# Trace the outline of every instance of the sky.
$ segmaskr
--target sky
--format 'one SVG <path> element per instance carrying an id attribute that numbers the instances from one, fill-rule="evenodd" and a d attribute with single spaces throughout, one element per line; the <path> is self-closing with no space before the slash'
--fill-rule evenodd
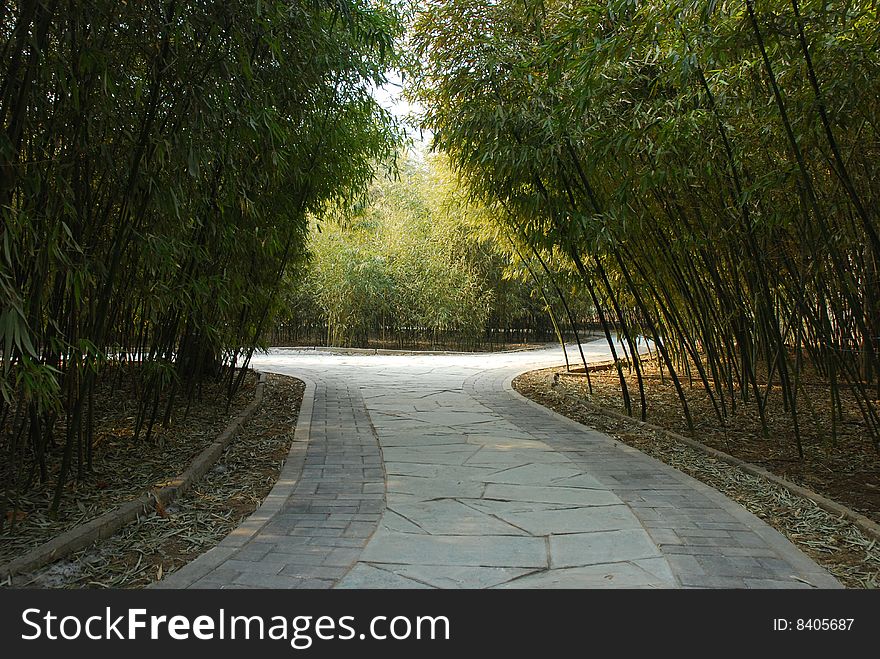
<path id="1" fill-rule="evenodd" d="M 403 118 L 413 111 L 418 111 L 420 107 L 409 103 L 402 95 L 403 87 L 399 72 L 390 72 L 386 84 L 376 89 L 375 96 L 382 106 L 389 110 L 397 116 Z"/>
<path id="2" fill-rule="evenodd" d="M 406 122 L 408 132 L 416 143 L 422 143 L 421 147 L 426 150 L 431 140 L 431 132 L 420 128 L 415 122 L 414 115 L 420 114 L 423 108 L 417 104 L 412 104 L 403 97 L 403 85 L 399 72 L 389 72 L 387 83 L 374 90 L 374 95 L 381 105 L 397 117 Z"/>

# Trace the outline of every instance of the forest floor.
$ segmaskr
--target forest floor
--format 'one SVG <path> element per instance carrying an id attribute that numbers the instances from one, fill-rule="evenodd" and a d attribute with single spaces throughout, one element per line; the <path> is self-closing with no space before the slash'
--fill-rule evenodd
<path id="1" fill-rule="evenodd" d="M 811 505 L 808 509 L 792 504 L 792 497 L 781 488 L 635 423 L 603 414 L 603 409 L 626 413 L 616 369 L 591 371 L 592 395 L 584 373 L 567 373 L 560 367 L 524 373 L 513 381 L 517 391 L 569 418 L 590 425 L 722 491 L 779 530 L 850 587 L 880 587 L 880 547 L 847 522 Z M 779 395 L 771 396 L 766 412 L 769 432 L 765 439 L 755 405 L 740 404 L 725 423 L 716 418 L 711 401 L 697 381 L 686 392 L 698 441 L 753 464 L 832 499 L 876 521 L 880 521 L 880 456 L 868 437 L 854 402 L 843 396 L 843 417 L 833 438 L 827 400 L 823 399 L 817 382 L 806 383 L 813 394 L 800 423 L 805 458 L 798 457 L 790 416 L 783 410 Z M 670 378 L 662 378 L 657 367 L 646 366 L 645 391 L 648 422 L 688 437 L 687 421 Z M 639 418 L 639 390 L 633 374 L 627 377 L 635 418 Z"/>
<path id="2" fill-rule="evenodd" d="M 189 492 L 169 506 L 89 548 L 15 580 L 14 585 L 37 587 L 142 587 L 175 570 L 217 544 L 261 503 L 276 481 L 292 440 L 304 386 L 298 379 L 269 374 L 261 405 L 217 463 Z M 252 400 L 256 378 L 251 374 L 227 411 L 224 387 L 206 385 L 200 399 L 184 417 L 184 407 L 175 408 L 172 426 L 158 428 L 150 441 L 132 442 L 132 422 L 136 407 L 132 389 L 123 378 L 96 392 L 96 444 L 93 471 L 66 488 L 61 512 L 55 519 L 46 513 L 51 496 L 51 481 L 27 495 L 0 535 L 0 563 L 8 561 L 69 528 L 90 519 L 183 471 L 192 459 Z M 624 410 L 615 370 L 592 372 L 593 394 L 589 394 L 584 374 L 568 374 L 560 367 L 523 374 L 513 384 L 521 393 L 563 414 L 601 430 L 713 486 L 771 524 L 851 588 L 880 586 L 880 544 L 863 537 L 851 524 L 813 506 L 807 506 L 781 488 L 632 422 L 609 417 L 601 409 Z M 764 438 L 753 406 L 741 405 L 727 423 L 718 422 L 708 398 L 697 384 L 687 390 L 699 441 L 753 463 L 840 502 L 875 520 L 880 520 L 880 457 L 872 446 L 851 401 L 843 400 L 844 417 L 834 440 L 817 383 L 807 383 L 816 391 L 802 425 L 805 459 L 798 460 L 789 417 L 773 397 L 768 408 L 769 438 Z M 647 379 L 648 421 L 687 436 L 687 427 L 673 385 L 648 368 Z M 638 402 L 637 384 L 630 380 L 632 398 Z"/>
<path id="3" fill-rule="evenodd" d="M 19 587 L 143 587 L 185 564 L 214 546 L 260 505 L 278 478 L 291 444 L 304 388 L 302 381 L 269 373 L 261 403 L 216 464 L 187 493 L 153 515 L 126 526 L 115 535 L 34 572 L 16 577 L 12 585 Z M 20 501 L 13 526 L 9 522 L 0 537 L 0 563 L 9 561 L 70 528 L 101 515 L 121 503 L 135 498 L 182 472 L 252 400 L 257 377 L 251 372 L 227 410 L 225 388 L 219 384 L 206 384 L 201 396 L 184 416 L 185 402 L 178 403 L 173 415 L 175 422 L 168 427 L 158 427 L 150 441 L 131 441 L 135 399 L 130 385 L 124 381 L 106 384 L 96 395 L 96 445 L 92 472 L 67 486 L 59 515 L 47 514 L 52 479 Z"/>

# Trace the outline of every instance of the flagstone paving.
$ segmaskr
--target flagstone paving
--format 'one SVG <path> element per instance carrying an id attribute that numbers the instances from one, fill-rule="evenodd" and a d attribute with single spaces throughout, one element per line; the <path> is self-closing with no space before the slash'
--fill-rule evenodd
<path id="1" fill-rule="evenodd" d="M 839 588 L 840 584 L 773 529 L 718 492 L 608 436 L 575 423 L 517 395 L 509 384 L 514 374 L 561 362 L 561 350 L 549 348 L 535 351 L 473 355 L 345 355 L 314 351 L 277 350 L 255 360 L 255 368 L 304 378 L 307 388 L 293 447 L 280 479 L 263 506 L 217 547 L 159 583 L 157 587 L 244 588 Z M 588 344 L 588 360 L 607 359 L 604 342 Z"/>

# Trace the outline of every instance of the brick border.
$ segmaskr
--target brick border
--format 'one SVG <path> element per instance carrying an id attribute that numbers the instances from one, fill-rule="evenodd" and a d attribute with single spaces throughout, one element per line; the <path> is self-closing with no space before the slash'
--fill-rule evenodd
<path id="1" fill-rule="evenodd" d="M 598 413 L 616 419 L 636 424 L 640 427 L 659 433 L 674 441 L 682 443 L 730 465 L 735 466 L 752 475 L 763 478 L 787 490 L 793 494 L 812 501 L 828 512 L 845 518 L 862 531 L 875 539 L 880 540 L 880 526 L 865 516 L 835 501 L 829 499 L 809 489 L 782 478 L 763 468 L 735 457 L 725 452 L 651 423 L 645 422 L 608 408 L 583 400 L 584 406 Z M 562 373 L 562 377 L 584 377 L 584 373 Z M 512 377 L 511 379 L 510 390 L 528 400 L 512 388 Z M 608 366 L 601 364 L 600 368 Z M 537 405 L 541 404 L 530 401 Z"/>
<path id="2" fill-rule="evenodd" d="M 240 414 L 217 437 L 214 442 L 199 453 L 184 472 L 171 479 L 162 487 L 156 488 L 134 500 L 126 502 L 94 519 L 73 528 L 55 537 L 12 561 L 0 566 L 0 579 L 11 579 L 14 575 L 34 570 L 86 547 L 99 540 L 107 538 L 132 521 L 154 514 L 158 503 L 165 506 L 183 494 L 208 471 L 231 443 L 240 427 L 249 420 L 262 400 L 267 374 L 257 371 L 258 379 L 253 399 Z"/>
<path id="3" fill-rule="evenodd" d="M 596 431 L 605 436 L 623 452 L 637 454 L 654 464 L 677 480 L 701 493 L 758 536 L 792 567 L 797 569 L 808 579 L 807 583 L 815 588 L 828 589 L 841 589 L 845 587 L 832 575 L 808 556 L 782 533 L 716 489 L 661 461 L 601 431 Z M 583 431 L 591 427 L 567 417 L 522 395 L 513 388 L 512 381 L 519 375 L 529 371 L 525 370 L 505 378 L 504 389 L 511 396 L 526 403 L 535 409 L 565 424 Z M 679 570 L 673 569 L 676 576 L 680 577 Z"/>
<path id="4" fill-rule="evenodd" d="M 301 477 L 309 444 L 316 386 L 315 382 L 299 374 L 296 376 L 305 386 L 294 432 L 294 438 L 284 465 L 277 481 L 258 509 L 252 513 L 215 546 L 175 571 L 166 575 L 162 580 L 149 584 L 146 588 L 171 589 L 187 588 L 207 575 L 236 554 L 270 522 L 293 493 Z"/>

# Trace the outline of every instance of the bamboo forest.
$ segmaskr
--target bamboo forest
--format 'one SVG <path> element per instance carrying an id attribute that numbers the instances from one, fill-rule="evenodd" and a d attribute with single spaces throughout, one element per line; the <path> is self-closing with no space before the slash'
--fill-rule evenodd
<path id="1" fill-rule="evenodd" d="M 880 6 L 873 0 L 233 0 L 7 0 L 0 2 L 0 488 L 0 539 L 13 536 L 26 515 L 52 523 L 80 494 L 102 488 L 100 419 L 115 390 L 132 392 L 125 443 L 154 446 L 213 390 L 224 407 L 245 390 L 254 360 L 269 349 L 294 348 L 484 354 L 561 344 L 566 365 L 547 385 L 544 404 L 581 374 L 577 396 L 641 422 L 674 415 L 677 433 L 697 441 L 707 426 L 723 429 L 724 450 L 736 454 L 736 427 L 744 414 L 757 424 L 748 446 L 781 452 L 793 466 L 832 454 L 840 491 L 867 482 L 860 513 L 877 520 L 880 416 Z M 599 340 L 610 358 L 594 369 L 582 346 Z M 376 91 L 391 87 L 410 110 L 400 112 Z"/>

